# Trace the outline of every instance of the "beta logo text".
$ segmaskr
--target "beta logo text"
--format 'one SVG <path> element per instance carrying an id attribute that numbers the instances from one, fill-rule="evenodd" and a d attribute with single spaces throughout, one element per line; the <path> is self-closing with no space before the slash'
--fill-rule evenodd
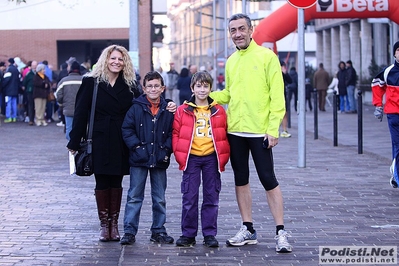
<path id="1" fill-rule="evenodd" d="M 377 12 L 388 11 L 389 3 L 388 5 L 388 0 L 334 0 L 336 1 L 328 0 L 318 0 L 316 7 L 317 12 L 352 12 L 350 11 L 361 12 L 367 11 L 372 12 Z M 335 2 L 335 7 L 334 5 Z"/>

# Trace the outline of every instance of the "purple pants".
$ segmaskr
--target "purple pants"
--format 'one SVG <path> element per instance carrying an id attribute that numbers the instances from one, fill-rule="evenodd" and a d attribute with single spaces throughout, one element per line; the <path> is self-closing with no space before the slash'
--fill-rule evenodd
<path id="1" fill-rule="evenodd" d="M 217 232 L 217 223 L 219 196 L 221 188 L 221 182 L 220 175 L 218 168 L 216 153 L 205 156 L 201 156 L 189 155 L 189 158 L 187 168 L 183 173 L 181 186 L 182 198 L 182 222 L 181 220 L 182 235 L 188 237 L 196 237 L 198 230 L 198 217 L 199 213 L 198 209 L 199 193 L 199 189 L 201 182 L 201 171 L 202 173 L 203 200 L 201 208 L 201 218 L 202 232 L 203 236 L 216 236 Z"/>

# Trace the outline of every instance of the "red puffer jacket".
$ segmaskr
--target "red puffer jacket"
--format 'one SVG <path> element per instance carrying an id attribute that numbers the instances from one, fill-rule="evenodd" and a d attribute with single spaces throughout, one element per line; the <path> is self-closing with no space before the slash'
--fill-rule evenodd
<path id="1" fill-rule="evenodd" d="M 174 154 L 180 170 L 184 170 L 186 169 L 194 133 L 195 124 L 195 115 L 193 112 L 194 108 L 186 103 L 178 107 L 174 117 L 172 139 L 172 145 Z M 214 101 L 210 98 L 209 98 L 211 114 L 210 121 L 211 125 L 213 142 L 217 156 L 219 169 L 220 173 L 224 171 L 230 155 L 230 147 L 227 138 L 227 116 L 225 111 L 221 105 L 210 105 Z"/>

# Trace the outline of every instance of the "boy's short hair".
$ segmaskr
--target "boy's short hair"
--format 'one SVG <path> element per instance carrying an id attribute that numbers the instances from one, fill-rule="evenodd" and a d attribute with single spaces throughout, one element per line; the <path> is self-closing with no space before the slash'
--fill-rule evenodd
<path id="1" fill-rule="evenodd" d="M 206 71 L 201 71 L 197 72 L 192 76 L 191 81 L 190 88 L 193 88 L 196 83 L 199 82 L 202 84 L 202 83 L 206 83 L 210 84 L 211 89 L 212 89 L 212 85 L 213 81 L 212 76 Z"/>
<path id="2" fill-rule="evenodd" d="M 143 82 L 143 86 L 145 87 L 147 82 L 152 80 L 157 79 L 161 81 L 161 86 L 164 86 L 164 81 L 161 74 L 159 72 L 155 71 L 151 71 L 147 73 L 144 78 Z"/>

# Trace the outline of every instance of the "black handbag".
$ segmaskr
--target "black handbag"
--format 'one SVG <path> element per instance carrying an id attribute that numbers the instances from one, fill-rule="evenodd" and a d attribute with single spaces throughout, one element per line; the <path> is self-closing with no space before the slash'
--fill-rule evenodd
<path id="1" fill-rule="evenodd" d="M 92 138 L 94 119 L 95 108 L 98 88 L 97 82 L 95 80 L 95 84 L 94 88 L 91 108 L 90 117 L 88 125 L 88 131 L 87 138 L 80 143 L 80 147 L 75 156 L 75 170 L 76 168 L 75 174 L 79 176 L 90 176 L 93 174 L 92 153 Z"/>

